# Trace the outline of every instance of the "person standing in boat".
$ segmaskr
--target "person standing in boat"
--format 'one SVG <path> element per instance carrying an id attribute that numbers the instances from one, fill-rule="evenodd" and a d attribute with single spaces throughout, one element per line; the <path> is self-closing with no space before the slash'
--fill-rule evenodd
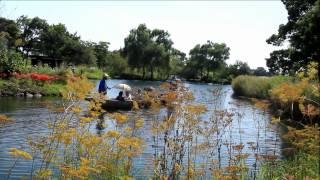
<path id="1" fill-rule="evenodd" d="M 106 83 L 106 80 L 109 79 L 109 75 L 106 73 L 105 73 L 100 81 L 98 89 L 98 92 L 104 94 L 102 95 L 106 95 L 107 93 L 107 89 L 112 89 L 108 87 Z"/>

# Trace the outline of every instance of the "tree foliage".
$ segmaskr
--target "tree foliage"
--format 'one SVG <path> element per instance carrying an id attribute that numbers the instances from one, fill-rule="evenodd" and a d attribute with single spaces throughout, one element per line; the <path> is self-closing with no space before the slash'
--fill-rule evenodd
<path id="1" fill-rule="evenodd" d="M 203 78 L 204 76 L 204 72 L 207 71 L 206 78 L 209 78 L 209 75 L 210 71 L 214 71 L 215 70 L 221 65 L 225 64 L 225 61 L 229 58 L 230 52 L 230 48 L 225 45 L 227 44 L 223 43 L 215 43 L 211 41 L 206 41 L 208 42 L 202 45 L 198 44 L 192 49 L 189 51 L 190 58 L 188 62 L 188 66 L 195 68 L 195 72 L 193 73 L 199 74 L 200 72 L 200 77 Z"/>
<path id="2" fill-rule="evenodd" d="M 229 73 L 235 77 L 241 75 L 249 75 L 251 72 L 251 70 L 248 64 L 245 62 L 237 60 L 235 63 L 235 64 L 229 66 Z"/>
<path id="3" fill-rule="evenodd" d="M 305 68 L 308 63 L 312 61 L 318 60 L 320 57 L 320 40 L 319 42 L 320 34 L 319 28 L 320 23 L 319 19 L 320 9 L 320 0 L 307 0 L 303 1 L 297 0 L 282 0 L 288 12 L 288 22 L 279 26 L 278 32 L 267 39 L 267 43 L 277 46 L 280 46 L 287 42 L 290 44 L 288 49 L 284 49 L 273 51 L 267 59 L 267 65 L 271 72 L 289 73 L 289 70 L 298 71 L 301 67 Z"/>
<path id="4" fill-rule="evenodd" d="M 154 73 L 156 66 L 159 71 L 170 67 L 170 61 L 172 53 L 172 47 L 173 43 L 168 32 L 160 29 L 156 29 L 152 30 L 147 28 L 146 24 L 140 24 L 136 29 L 132 29 L 129 35 L 124 39 L 125 46 L 123 50 L 123 54 L 128 58 L 128 63 L 132 68 L 136 68 L 141 69 L 142 67 L 143 74 L 143 78 L 145 78 L 147 68 L 150 71 L 150 79 L 154 79 Z"/>

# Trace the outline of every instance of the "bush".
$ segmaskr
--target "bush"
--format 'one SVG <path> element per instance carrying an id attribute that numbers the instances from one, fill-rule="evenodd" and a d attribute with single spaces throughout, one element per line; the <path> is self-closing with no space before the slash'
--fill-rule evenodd
<path id="1" fill-rule="evenodd" d="M 51 84 L 46 84 L 42 87 L 42 91 L 41 91 L 43 95 L 48 96 L 61 96 L 61 93 L 64 88 L 65 88 L 65 84 L 59 83 L 53 83 Z"/>
<path id="2" fill-rule="evenodd" d="M 67 74 L 68 70 L 68 69 L 63 66 L 61 67 L 52 68 L 47 64 L 45 64 L 41 66 L 33 66 L 29 65 L 22 68 L 21 68 L 20 72 L 25 74 L 30 73 L 34 73 L 45 74 L 52 75 L 65 76 Z"/>
<path id="3" fill-rule="evenodd" d="M 2 49 L 0 53 L 0 72 L 11 73 L 17 71 L 21 71 L 19 70 L 23 67 L 24 63 L 23 59 L 21 54 L 16 52 L 10 51 L 9 51 L 6 49 Z"/>
<path id="4" fill-rule="evenodd" d="M 75 74 L 79 76 L 81 75 L 85 75 L 88 79 L 101 79 L 103 74 L 103 71 L 100 69 L 96 67 L 79 66 L 75 69 Z"/>
<path id="5" fill-rule="evenodd" d="M 236 77 L 232 82 L 232 86 L 234 93 L 234 95 L 239 96 L 243 96 L 253 98 L 261 98 L 266 99 L 270 97 L 269 92 L 269 90 L 275 87 L 284 82 L 287 82 L 292 81 L 292 77 L 282 76 L 265 77 L 263 76 L 254 76 L 243 75 Z"/>

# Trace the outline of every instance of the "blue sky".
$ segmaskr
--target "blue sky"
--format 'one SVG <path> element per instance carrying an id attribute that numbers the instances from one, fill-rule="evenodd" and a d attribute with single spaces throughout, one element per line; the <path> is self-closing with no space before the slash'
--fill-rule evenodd
<path id="1" fill-rule="evenodd" d="M 77 32 L 83 40 L 97 41 L 107 41 L 111 43 L 110 50 L 117 49 L 124 46 L 124 39 L 129 33 L 130 29 L 135 28 L 141 23 L 145 23 L 150 28 L 158 28 L 168 30 L 174 43 L 174 47 L 188 54 L 190 49 L 199 43 L 204 43 L 208 40 L 215 42 L 224 42 L 231 48 L 231 52 L 229 63 L 233 63 L 237 60 L 241 60 L 247 62 L 253 69 L 259 66 L 266 67 L 265 60 L 275 47 L 268 45 L 265 41 L 268 37 L 277 31 L 279 24 L 287 22 L 287 13 L 283 4 L 279 1 L 184 1 L 93 1 L 0 1 L 0 15 L 11 19 L 15 19 L 21 15 L 26 15 L 30 17 L 37 16 L 46 20 L 50 23 L 64 23 L 70 32 Z"/>

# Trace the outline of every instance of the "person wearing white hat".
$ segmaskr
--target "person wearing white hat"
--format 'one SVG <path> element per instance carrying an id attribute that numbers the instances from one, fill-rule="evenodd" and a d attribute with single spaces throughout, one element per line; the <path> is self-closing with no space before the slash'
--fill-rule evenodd
<path id="1" fill-rule="evenodd" d="M 106 80 L 109 79 L 109 75 L 106 73 L 105 73 L 100 81 L 98 89 L 98 92 L 101 93 L 105 95 L 107 94 L 107 89 L 112 89 L 108 87 L 106 83 Z"/>

